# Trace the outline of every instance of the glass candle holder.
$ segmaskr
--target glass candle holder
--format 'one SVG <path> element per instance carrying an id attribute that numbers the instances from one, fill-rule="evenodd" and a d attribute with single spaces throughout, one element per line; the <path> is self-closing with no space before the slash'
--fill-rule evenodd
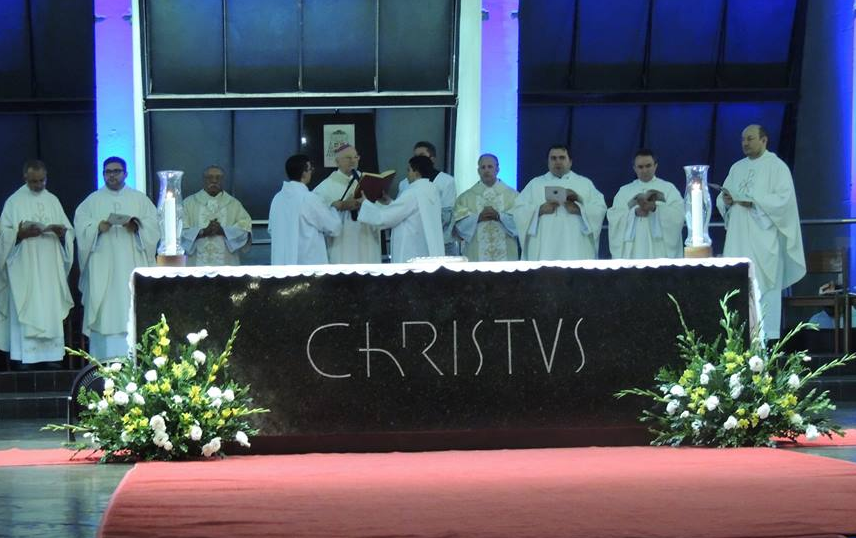
<path id="1" fill-rule="evenodd" d="M 181 183 L 184 171 L 166 170 L 156 172 L 160 182 L 159 198 L 157 206 L 160 228 L 161 239 L 157 251 L 158 255 L 171 256 L 184 255 L 184 250 L 179 241 L 183 226 L 183 201 L 181 191 Z"/>
<path id="2" fill-rule="evenodd" d="M 689 165 L 684 167 L 686 176 L 685 205 L 685 216 L 688 233 L 684 246 L 691 247 L 711 247 L 711 240 L 709 234 L 709 226 L 712 207 L 707 178 L 709 165 Z"/>

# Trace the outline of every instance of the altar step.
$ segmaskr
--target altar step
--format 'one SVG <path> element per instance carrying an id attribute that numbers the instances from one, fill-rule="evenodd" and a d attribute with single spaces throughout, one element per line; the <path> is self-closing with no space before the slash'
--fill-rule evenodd
<path id="1" fill-rule="evenodd" d="M 57 371 L 7 372 L 0 372 L 0 420 L 9 419 L 26 419 L 41 418 L 54 419 L 61 418 L 65 420 L 67 413 L 67 398 L 73 382 L 78 372 L 74 370 L 55 370 Z"/>

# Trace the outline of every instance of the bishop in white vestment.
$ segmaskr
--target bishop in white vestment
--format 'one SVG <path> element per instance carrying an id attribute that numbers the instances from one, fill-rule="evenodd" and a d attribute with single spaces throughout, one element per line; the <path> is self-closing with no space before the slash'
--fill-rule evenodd
<path id="1" fill-rule="evenodd" d="M 187 265 L 193 266 L 241 265 L 239 254 L 248 250 L 251 245 L 252 220 L 249 214 L 238 200 L 223 190 L 224 172 L 219 166 L 210 166 L 203 172 L 203 189 L 187 198 L 184 203 L 184 215 L 181 241 L 187 255 Z"/>
<path id="2" fill-rule="evenodd" d="M 100 359 L 128 355 L 127 335 L 130 301 L 130 276 L 134 268 L 154 265 L 159 232 L 156 208 L 146 195 L 125 185 L 127 174 L 124 160 L 115 157 L 106 159 L 103 169 L 105 186 L 89 195 L 75 211 L 74 227 L 79 246 L 80 284 L 84 309 L 83 332 L 90 338 L 90 354 Z"/>
<path id="3" fill-rule="evenodd" d="M 519 235 L 524 259 L 531 261 L 546 260 L 581 260 L 597 258 L 601 228 L 607 208 L 603 196 L 595 187 L 592 181 L 571 171 L 571 159 L 568 149 L 563 146 L 556 146 L 550 149 L 548 156 L 549 172 L 530 181 L 519 195 L 512 210 Z M 546 200 L 546 187 L 560 187 L 569 190 L 568 199 L 561 203 Z"/>
<path id="4" fill-rule="evenodd" d="M 46 190 L 47 172 L 43 162 L 34 160 L 25 163 L 24 176 L 25 184 L 8 198 L 0 215 L 0 349 L 10 352 L 10 360 L 23 364 L 62 361 L 65 344 L 63 322 L 74 303 L 68 285 L 68 276 L 73 260 L 74 232 L 57 197 Z"/>
<path id="5" fill-rule="evenodd" d="M 652 152 L 648 150 L 640 150 L 634 158 L 634 169 L 637 175 L 637 179 L 621 187 L 615 197 L 612 207 L 607 211 L 609 242 L 612 259 L 679 258 L 683 256 L 683 242 L 682 231 L 685 219 L 683 198 L 674 184 L 656 177 L 657 162 Z"/>
<path id="6" fill-rule="evenodd" d="M 786 164 L 773 153 L 766 149 L 768 138 L 763 128 L 757 125 L 750 125 L 742 133 L 742 147 L 746 157 L 732 166 L 716 202 L 726 226 L 726 237 L 723 252 L 724 256 L 743 256 L 752 260 L 759 288 L 765 336 L 772 339 L 780 338 L 781 292 L 802 278 L 806 271 L 800 223 L 792 176 Z"/>

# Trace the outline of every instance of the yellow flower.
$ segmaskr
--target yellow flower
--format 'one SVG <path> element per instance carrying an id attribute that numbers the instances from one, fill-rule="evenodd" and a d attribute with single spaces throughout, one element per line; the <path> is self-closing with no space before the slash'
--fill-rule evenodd
<path id="1" fill-rule="evenodd" d="M 130 415 L 128 414 L 126 414 L 122 416 L 121 419 L 124 424 L 127 424 L 131 419 Z"/>
<path id="2" fill-rule="evenodd" d="M 158 342 L 159 345 L 162 346 L 167 346 L 170 344 L 170 340 L 164 336 L 161 336 L 161 337 Z"/>
<path id="3" fill-rule="evenodd" d="M 705 407 L 703 402 L 701 403 L 703 404 L 699 406 L 698 410 L 698 414 L 700 415 L 704 415 L 706 412 L 706 407 Z"/>
<path id="4" fill-rule="evenodd" d="M 751 415 L 751 425 L 754 427 L 758 425 L 760 419 L 759 418 L 756 414 L 753 413 L 752 417 Z"/>
<path id="5" fill-rule="evenodd" d="M 214 364 L 211 369 L 211 373 L 214 374 L 219 370 L 219 366 L 218 364 Z"/>
<path id="6" fill-rule="evenodd" d="M 181 378 L 183 373 L 183 363 L 173 363 L 171 367 L 171 369 L 173 377 L 177 378 Z"/>
<path id="7" fill-rule="evenodd" d="M 140 408 L 136 407 L 135 407 L 131 409 L 130 413 L 136 417 L 139 417 L 141 414 L 142 416 L 142 411 Z"/>
<path id="8" fill-rule="evenodd" d="M 217 421 L 217 425 L 220 427 L 224 426 L 225 424 L 225 420 L 221 419 Z"/>
<path id="9" fill-rule="evenodd" d="M 145 429 L 148 425 L 148 421 L 149 420 L 144 417 L 139 419 L 138 418 L 137 427 L 141 429 Z"/>
<path id="10" fill-rule="evenodd" d="M 214 382 L 216 379 L 216 375 L 213 375 L 213 374 L 208 377 L 208 382 Z"/>
<path id="11" fill-rule="evenodd" d="M 166 393 L 170 392 L 172 387 L 171 386 L 171 382 L 170 384 L 169 380 L 165 380 L 160 384 L 160 388 L 161 392 Z"/>
<path id="12" fill-rule="evenodd" d="M 148 383 L 144 386 L 144 390 L 152 394 L 156 394 L 159 392 L 159 388 L 157 384 L 155 383 Z"/>
<path id="13" fill-rule="evenodd" d="M 737 356 L 734 362 L 739 365 L 741 365 L 745 363 L 745 361 L 744 357 L 740 356 Z"/>
<path id="14" fill-rule="evenodd" d="M 127 424 L 125 425 L 124 430 L 129 433 L 132 433 L 136 428 L 136 423 L 132 422 L 133 423 Z"/>
<path id="15" fill-rule="evenodd" d="M 206 411 L 203 415 L 203 419 L 209 420 L 209 419 L 213 418 L 213 413 L 210 409 L 209 411 Z"/>
<path id="16" fill-rule="evenodd" d="M 738 355 L 732 351 L 725 351 L 723 355 L 725 359 L 728 363 L 736 361 L 738 357 Z"/>
<path id="17" fill-rule="evenodd" d="M 739 428 L 743 429 L 747 429 L 749 426 L 749 421 L 746 419 L 740 419 L 737 424 Z"/>
<path id="18" fill-rule="evenodd" d="M 726 374 L 730 374 L 740 366 L 733 362 L 731 363 L 727 363 L 725 368 Z"/>
<path id="19" fill-rule="evenodd" d="M 753 375 L 751 379 L 754 384 L 759 385 L 761 382 L 761 376 L 757 374 L 755 375 Z"/>
<path id="20" fill-rule="evenodd" d="M 168 332 L 168 327 L 164 324 L 159 328 L 157 332 L 160 337 L 165 337 Z"/>
<path id="21" fill-rule="evenodd" d="M 737 415 L 742 417 L 743 416 L 745 415 L 746 411 L 745 409 L 741 407 L 736 412 Z"/>
<path id="22" fill-rule="evenodd" d="M 154 346 L 152 349 L 152 354 L 155 356 L 161 356 L 163 355 L 163 351 L 161 347 L 159 346 Z"/>
<path id="23" fill-rule="evenodd" d="M 186 412 L 181 414 L 181 420 L 184 422 L 191 422 L 192 420 L 192 415 L 189 413 Z"/>
<path id="24" fill-rule="evenodd" d="M 194 398 L 198 397 L 201 393 L 201 387 L 197 385 L 193 385 L 190 390 L 188 394 L 189 398 Z"/>
<path id="25" fill-rule="evenodd" d="M 228 418 L 230 415 L 231 414 L 231 410 L 229 409 L 225 409 L 221 411 L 221 414 L 223 418 Z"/>

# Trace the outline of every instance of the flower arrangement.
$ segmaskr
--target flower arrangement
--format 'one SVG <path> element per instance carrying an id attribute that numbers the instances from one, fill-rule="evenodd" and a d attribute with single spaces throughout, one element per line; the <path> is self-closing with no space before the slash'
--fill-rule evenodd
<path id="1" fill-rule="evenodd" d="M 840 427 L 830 422 L 829 413 L 836 408 L 828 397 L 828 391 L 806 390 L 806 384 L 826 371 L 852 361 L 856 356 L 852 354 L 828 362 L 811 371 L 808 366 L 812 358 L 804 352 L 784 353 L 783 346 L 802 329 L 817 329 L 813 324 L 801 323 L 768 350 L 757 333 L 750 335 L 748 346 L 745 336 L 745 323 L 741 323 L 736 312 L 728 309 L 727 302 L 739 292 L 731 291 L 719 302 L 724 316 L 720 322 L 723 332 L 711 343 L 704 342 L 686 324 L 677 301 L 669 295 L 677 310 L 684 333 L 677 337 L 679 354 L 686 361 L 682 369 L 662 368 L 655 378 L 659 390 L 629 389 L 615 393 L 618 398 L 630 395 L 644 396 L 654 401 L 653 410 L 644 410 L 640 420 L 654 423 L 650 430 L 656 437 L 651 444 L 677 446 L 682 444 L 727 447 L 752 446 L 775 446 L 774 438 L 788 438 L 794 440 L 802 434 L 808 439 L 842 433 Z"/>
<path id="2" fill-rule="evenodd" d="M 67 350 L 72 354 L 83 357 L 97 367 L 99 375 L 104 378 L 104 393 L 84 387 L 79 394 L 78 401 L 83 407 L 78 424 L 47 425 L 48 430 L 68 430 L 81 435 L 86 441 L 68 445 L 81 450 L 93 445 L 104 451 L 101 461 L 154 460 L 171 460 L 202 456 L 209 457 L 220 453 L 222 441 L 233 440 L 243 446 L 250 447 L 249 437 L 259 432 L 246 420 L 249 415 L 267 412 L 264 408 L 253 408 L 248 386 L 239 386 L 227 374 L 230 357 L 239 326 L 237 320 L 222 352 L 199 348 L 208 335 L 206 329 L 186 335 L 187 344 L 172 342 L 166 319 L 162 315 L 160 321 L 145 331 L 136 347 L 136 361 L 117 359 L 103 363 L 83 351 Z"/>

